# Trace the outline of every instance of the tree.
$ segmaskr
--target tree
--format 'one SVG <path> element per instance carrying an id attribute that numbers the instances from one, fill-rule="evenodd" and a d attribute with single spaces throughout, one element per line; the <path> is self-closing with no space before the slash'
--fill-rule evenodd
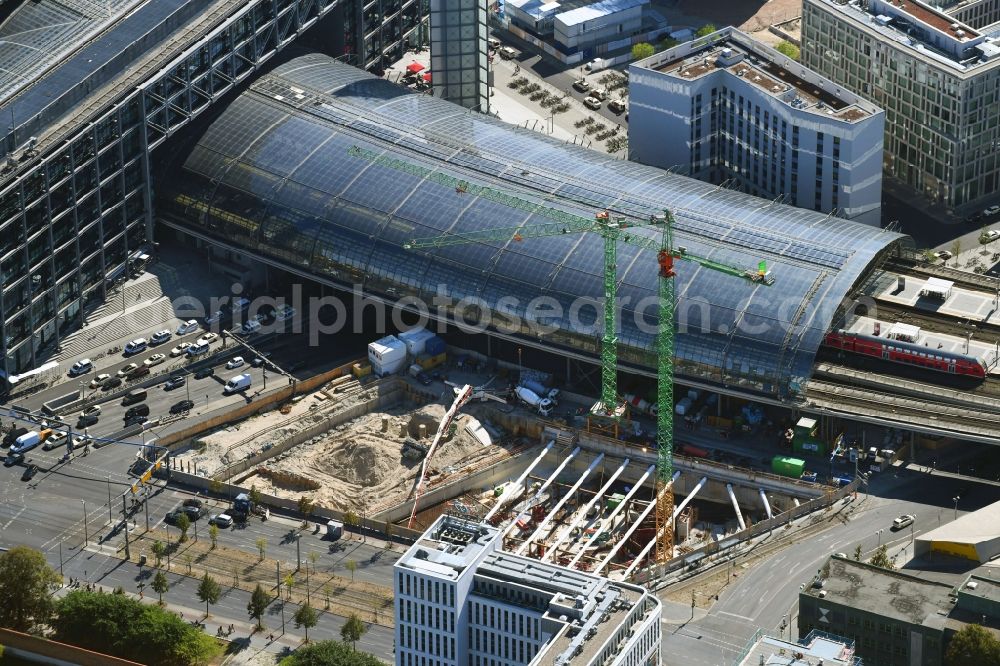
<path id="1" fill-rule="evenodd" d="M 224 485 L 221 479 L 213 477 L 210 482 L 210 489 L 212 493 L 217 495 L 222 493 Z"/>
<path id="2" fill-rule="evenodd" d="M 782 41 L 774 48 L 780 53 L 794 60 L 798 60 L 800 55 L 800 48 L 787 41 Z"/>
<path id="3" fill-rule="evenodd" d="M 47 564 L 43 553 L 25 546 L 15 546 L 0 556 L 0 625 L 23 632 L 32 628 L 35 624 L 47 622 L 52 613 L 54 606 L 51 594 L 53 588 L 61 583 L 61 576 Z"/>
<path id="4" fill-rule="evenodd" d="M 644 42 L 633 44 L 632 51 L 632 56 L 633 60 L 641 60 L 649 57 L 655 54 L 656 50 L 651 44 Z"/>
<path id="5" fill-rule="evenodd" d="M 259 557 L 260 561 L 264 561 L 266 554 L 267 539 L 263 537 L 259 537 L 261 538 L 256 539 L 255 543 L 258 549 L 259 553 Z"/>
<path id="6" fill-rule="evenodd" d="M 161 566 L 162 560 L 166 552 L 166 548 L 163 542 L 155 541 L 152 546 L 152 551 L 156 559 L 156 567 L 158 568 Z"/>
<path id="7" fill-rule="evenodd" d="M 869 561 L 869 564 L 878 567 L 891 570 L 895 569 L 895 565 L 887 555 L 887 546 L 883 543 L 875 552 Z"/>
<path id="8" fill-rule="evenodd" d="M 359 515 L 352 510 L 349 510 L 344 513 L 343 520 L 345 526 L 354 529 L 358 529 L 361 524 L 361 519 Z"/>
<path id="9" fill-rule="evenodd" d="M 53 639 L 152 666 L 192 666 L 206 664 L 222 652 L 222 647 L 216 640 L 180 619 L 177 614 L 154 605 L 146 605 L 136 599 L 123 595 L 113 595 L 74 590 L 56 602 L 56 613 L 50 624 L 54 631 Z"/>
<path id="10" fill-rule="evenodd" d="M 217 541 L 219 533 L 219 529 L 217 525 L 213 523 L 209 528 L 209 534 L 211 542 L 211 549 L 214 550 L 217 546 Z"/>
<path id="11" fill-rule="evenodd" d="M 162 597 L 169 589 L 169 583 L 165 574 L 161 571 L 157 571 L 151 586 L 154 591 L 159 595 L 159 605 L 163 605 Z"/>
<path id="12" fill-rule="evenodd" d="M 248 498 L 254 506 L 261 504 L 261 493 L 257 490 L 255 485 L 252 485 L 248 493 Z"/>
<path id="13" fill-rule="evenodd" d="M 657 46 L 658 51 L 662 51 L 667 50 L 676 46 L 680 43 L 677 39 L 667 36 L 660 41 Z"/>
<path id="14" fill-rule="evenodd" d="M 710 23 L 707 23 L 696 31 L 695 36 L 698 37 L 704 37 L 708 35 L 717 31 L 717 27 Z"/>
<path id="15" fill-rule="evenodd" d="M 860 562 L 861 561 L 862 553 L 862 548 L 860 544 L 855 549 L 853 557 L 854 561 Z"/>
<path id="16" fill-rule="evenodd" d="M 352 578 L 352 582 L 354 582 L 354 575 L 357 568 L 357 563 L 353 560 L 347 560 L 345 564 L 345 568 L 351 573 Z"/>
<path id="17" fill-rule="evenodd" d="M 291 598 L 292 589 L 296 582 L 294 577 L 292 573 L 288 573 L 284 578 L 284 583 L 286 588 L 287 598 L 289 601 Z"/>
<path id="18" fill-rule="evenodd" d="M 293 617 L 296 627 L 303 627 L 305 630 L 305 642 L 309 643 L 308 630 L 313 627 L 318 623 L 318 613 L 307 603 L 300 607 Z"/>
<path id="19" fill-rule="evenodd" d="M 329 640 L 311 643 L 300 648 L 290 655 L 279 662 L 280 666 L 383 666 L 382 662 L 372 655 L 362 652 L 353 651 L 351 647 L 345 643 L 340 641 Z"/>
<path id="20" fill-rule="evenodd" d="M 303 523 L 303 527 L 308 526 L 308 519 L 314 508 L 314 502 L 306 496 L 301 496 L 298 501 L 298 511 L 303 514 L 304 518 Z"/>
<path id="21" fill-rule="evenodd" d="M 257 630 L 263 630 L 262 618 L 270 601 L 269 596 L 260 584 L 257 584 L 247 605 L 247 609 L 250 619 L 255 621 Z"/>
<path id="22" fill-rule="evenodd" d="M 962 249 L 962 244 L 960 239 L 956 239 L 953 243 L 951 247 L 951 251 L 955 260 L 955 266 L 957 267 L 959 264 L 959 255 Z"/>
<path id="23" fill-rule="evenodd" d="M 355 613 L 352 613 L 341 628 L 341 636 L 344 641 L 352 643 L 352 649 L 356 649 L 356 643 L 363 635 L 367 630 L 366 626 Z"/>
<path id="24" fill-rule="evenodd" d="M 186 513 L 182 513 L 177 517 L 176 526 L 181 531 L 179 542 L 184 543 L 187 539 L 187 532 L 190 527 L 191 523 L 190 519 Z"/>
<path id="25" fill-rule="evenodd" d="M 945 665 L 950 666 L 963 666 L 975 664 L 1000 664 L 1000 642 L 988 630 L 977 624 L 970 624 L 955 633 L 949 641 L 945 654 Z"/>
<path id="26" fill-rule="evenodd" d="M 323 587 L 323 591 L 325 598 L 325 609 L 328 610 L 330 609 L 330 599 L 332 591 L 332 587 L 329 583 L 325 583 Z"/>
<path id="27" fill-rule="evenodd" d="M 197 595 L 200 600 L 206 603 L 206 618 L 209 614 L 209 605 L 217 603 L 221 595 L 221 587 L 217 581 L 206 572 L 203 576 L 197 590 Z"/>

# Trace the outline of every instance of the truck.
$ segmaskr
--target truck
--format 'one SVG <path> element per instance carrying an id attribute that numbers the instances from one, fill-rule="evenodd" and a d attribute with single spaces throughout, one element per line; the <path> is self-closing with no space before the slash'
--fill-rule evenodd
<path id="1" fill-rule="evenodd" d="M 515 394 L 522 403 L 534 409 L 542 416 L 547 416 L 551 414 L 552 408 L 552 402 L 547 398 L 543 398 L 531 390 L 523 386 L 519 386 L 515 388 Z"/>
<path id="2" fill-rule="evenodd" d="M 772 468 L 772 472 L 779 475 L 797 479 L 802 477 L 802 475 L 805 470 L 805 461 L 801 459 L 778 455 L 773 457 L 771 464 Z"/>
<path id="3" fill-rule="evenodd" d="M 246 390 L 251 386 L 252 380 L 250 373 L 242 373 L 244 374 L 237 375 L 229 379 L 224 387 L 223 392 L 228 395 L 234 393 Z"/>
<path id="4" fill-rule="evenodd" d="M 368 344 L 368 357 L 374 374 L 379 377 L 396 374 L 403 369 L 407 361 L 407 349 L 406 344 L 394 336 L 390 335 Z"/>
<path id="5" fill-rule="evenodd" d="M 547 388 L 539 382 L 532 380 L 526 380 L 521 383 L 521 385 L 539 396 L 549 399 L 553 404 L 557 404 L 557 400 L 560 392 L 559 388 Z"/>

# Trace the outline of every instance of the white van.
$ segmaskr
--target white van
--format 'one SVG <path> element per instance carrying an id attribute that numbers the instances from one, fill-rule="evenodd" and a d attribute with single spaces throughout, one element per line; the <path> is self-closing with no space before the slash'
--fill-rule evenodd
<path id="1" fill-rule="evenodd" d="M 233 377 L 227 382 L 224 388 L 224 393 L 228 395 L 234 393 L 243 391 L 247 389 L 251 386 L 251 374 L 245 373 Z"/>
<path id="2" fill-rule="evenodd" d="M 124 349 L 124 355 L 131 355 L 139 353 L 145 350 L 148 345 L 148 341 L 144 338 L 137 338 L 127 343 Z"/>
<path id="3" fill-rule="evenodd" d="M 40 444 L 42 440 L 39 432 L 35 431 L 31 431 L 18 437 L 10 448 L 11 453 L 24 453 L 34 448 Z"/>

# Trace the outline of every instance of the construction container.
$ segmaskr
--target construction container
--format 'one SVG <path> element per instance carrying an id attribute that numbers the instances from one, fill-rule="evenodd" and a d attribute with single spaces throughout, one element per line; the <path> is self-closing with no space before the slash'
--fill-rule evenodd
<path id="1" fill-rule="evenodd" d="M 405 344 L 394 336 L 387 336 L 368 345 L 368 357 L 374 374 L 381 377 L 397 373 L 406 365 L 407 355 L 407 349 Z"/>
<path id="2" fill-rule="evenodd" d="M 416 357 L 425 353 L 425 346 L 427 341 L 432 338 L 436 337 L 432 332 L 424 328 L 415 328 L 398 334 L 397 338 L 406 345 L 407 353 L 412 357 Z"/>
<path id="3" fill-rule="evenodd" d="M 434 356 L 430 356 L 425 354 L 416 357 L 416 363 L 425 370 L 433 369 L 445 363 L 447 359 L 447 354 L 443 352 Z"/>
<path id="4" fill-rule="evenodd" d="M 435 356 L 444 353 L 446 350 L 446 345 L 443 339 L 436 335 L 426 340 L 423 354 L 424 353 L 431 356 Z"/>
<path id="5" fill-rule="evenodd" d="M 625 495 L 620 493 L 615 493 L 608 497 L 606 503 L 606 510 L 612 511 L 618 507 L 624 499 Z"/>
<path id="6" fill-rule="evenodd" d="M 733 421 L 728 418 L 717 416 L 707 416 L 707 424 L 712 427 L 718 428 L 731 429 L 733 426 Z"/>
<path id="7" fill-rule="evenodd" d="M 371 364 L 366 363 L 355 363 L 352 367 L 352 374 L 355 378 L 359 379 L 366 376 L 371 374 L 372 370 Z"/>
<path id="8" fill-rule="evenodd" d="M 806 439 L 797 437 L 793 439 L 793 452 L 800 454 L 807 454 L 826 455 L 826 445 L 823 441 L 811 438 Z"/>
<path id="9" fill-rule="evenodd" d="M 784 456 L 775 456 L 772 460 L 772 471 L 776 474 L 792 478 L 800 478 L 805 468 L 805 461 L 795 458 Z"/>

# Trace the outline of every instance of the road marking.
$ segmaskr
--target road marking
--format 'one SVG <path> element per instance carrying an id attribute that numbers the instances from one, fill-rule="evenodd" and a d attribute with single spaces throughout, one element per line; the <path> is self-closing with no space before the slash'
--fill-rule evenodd
<path id="1" fill-rule="evenodd" d="M 733 613 L 726 611 L 720 611 L 717 615 L 725 615 L 740 619 L 749 623 L 754 623 L 755 621 L 754 619 L 746 616 Z"/>

